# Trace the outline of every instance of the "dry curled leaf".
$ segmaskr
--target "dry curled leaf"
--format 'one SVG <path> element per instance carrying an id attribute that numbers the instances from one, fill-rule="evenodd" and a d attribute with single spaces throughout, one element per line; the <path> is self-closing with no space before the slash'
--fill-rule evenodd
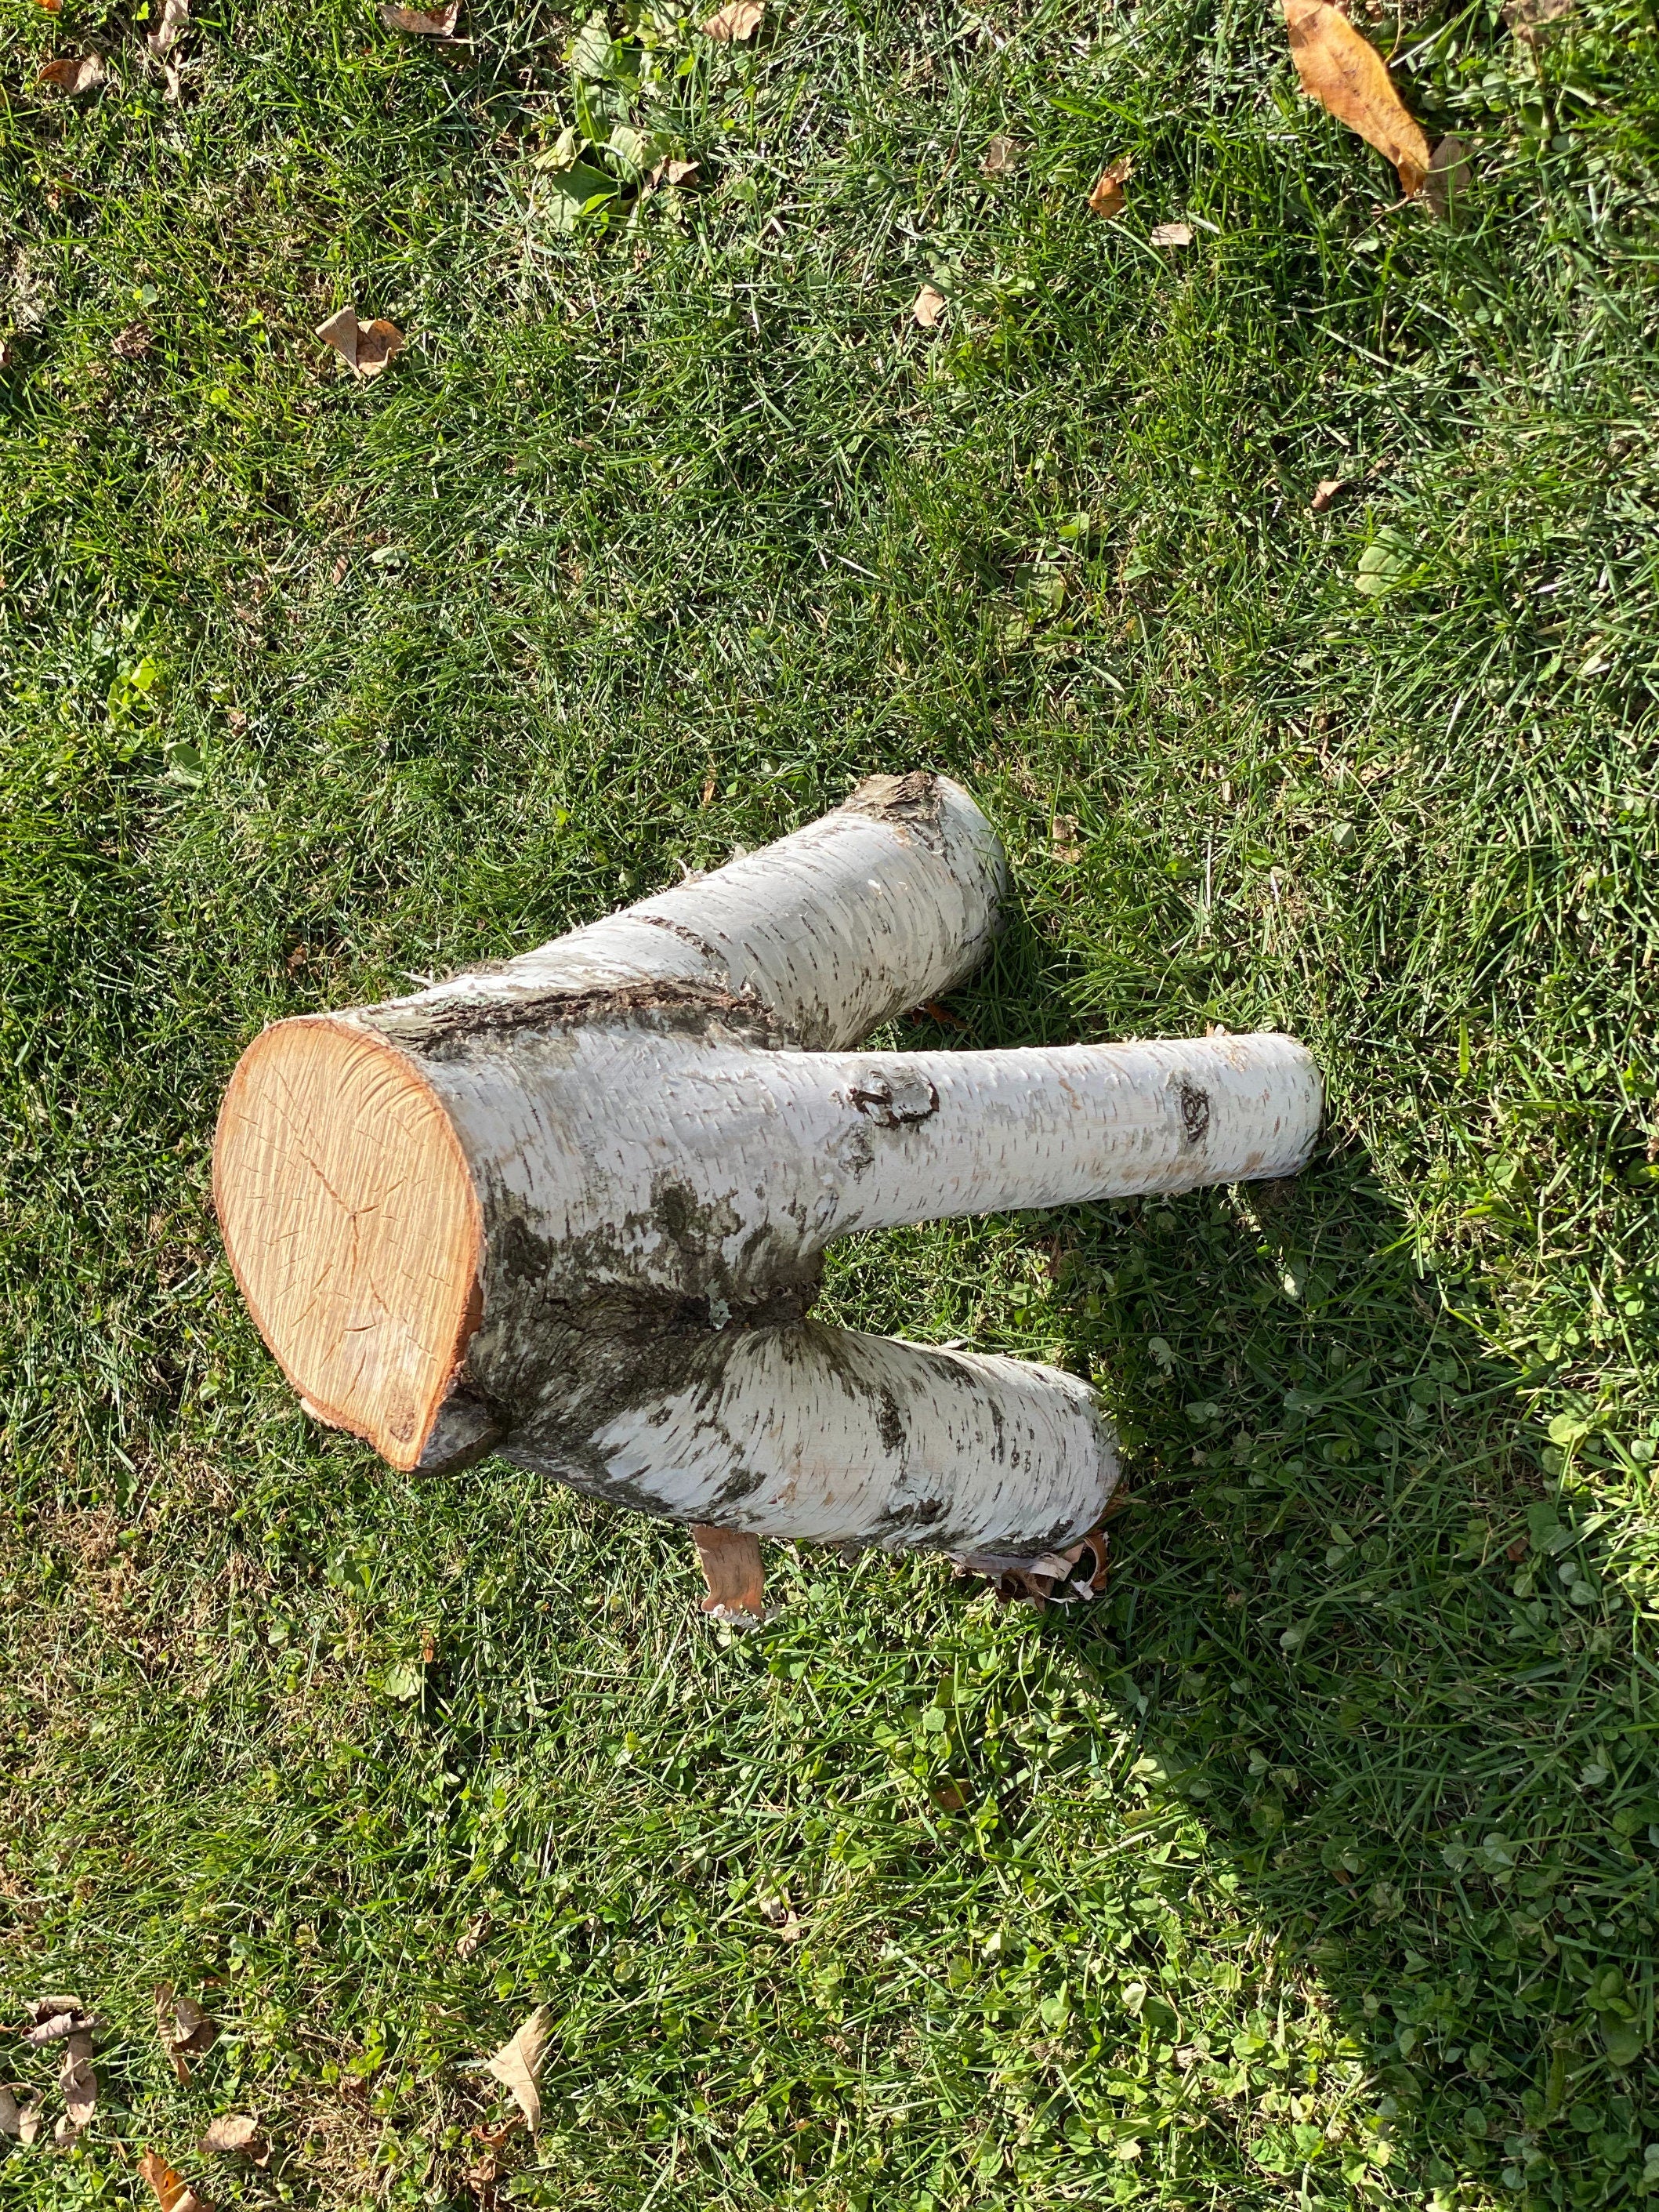
<path id="1" fill-rule="evenodd" d="M 653 185 L 665 184 L 672 186 L 683 187 L 698 177 L 701 164 L 694 161 L 665 159 L 649 172 L 647 181 Z"/>
<path id="2" fill-rule="evenodd" d="M 213 2212 L 213 2208 L 156 2152 L 148 2149 L 139 2160 L 139 2172 L 152 2189 L 163 2212 Z"/>
<path id="3" fill-rule="evenodd" d="M 1474 171 L 1467 145 L 1455 134 L 1447 134 L 1432 150 L 1424 194 L 1435 216 L 1443 222 L 1455 223 L 1474 183 Z"/>
<path id="4" fill-rule="evenodd" d="M 691 1532 L 708 1591 L 702 1610 L 730 1625 L 744 1625 L 759 1621 L 763 1616 L 763 1568 L 758 1537 L 750 1533 L 728 1530 L 707 1524 L 692 1524 Z"/>
<path id="5" fill-rule="evenodd" d="M 94 2048 L 90 2034 L 77 2032 L 68 2039 L 60 2068 L 59 2087 L 64 2099 L 67 2118 L 77 2132 L 89 2124 L 96 2110 L 99 2086 L 93 2062 Z"/>
<path id="6" fill-rule="evenodd" d="M 728 0 L 728 3 L 700 25 L 703 34 L 718 42 L 744 42 L 753 37 L 758 29 L 763 16 L 763 0 Z"/>
<path id="7" fill-rule="evenodd" d="M 40 73 L 39 82 L 73 97 L 94 89 L 106 82 L 107 67 L 99 55 L 90 54 L 85 56 L 57 59 L 45 65 Z"/>
<path id="8" fill-rule="evenodd" d="M 204 2054 L 218 2038 L 219 2024 L 191 1999 L 176 1995 L 171 1984 L 161 1984 L 154 1991 L 158 2035 L 167 2051 L 178 2081 L 184 2086 L 191 2081 L 190 2057 Z"/>
<path id="9" fill-rule="evenodd" d="M 1303 90 L 1381 152 L 1396 167 L 1402 191 L 1409 198 L 1421 191 L 1430 167 L 1430 151 L 1423 131 L 1402 104 L 1381 55 L 1330 0 L 1283 0 L 1291 50 Z"/>
<path id="10" fill-rule="evenodd" d="M 454 36 L 460 13 L 460 0 L 448 0 L 448 4 L 439 9 L 429 11 L 401 5 L 382 4 L 378 9 L 379 18 L 386 27 L 415 35 L 446 39 Z"/>
<path id="11" fill-rule="evenodd" d="M 538 2081 L 550 2033 L 546 2006 L 538 2006 L 514 2035 L 487 2063 L 487 2070 L 507 2089 L 519 2106 L 532 2135 L 539 2130 L 541 2110 Z"/>
<path id="12" fill-rule="evenodd" d="M 945 312 L 946 305 L 945 295 L 931 284 L 923 284 L 913 302 L 911 312 L 914 321 L 922 329 L 931 329 L 936 326 Z"/>
<path id="13" fill-rule="evenodd" d="M 346 307 L 317 327 L 316 335 L 324 339 L 359 378 L 378 375 L 404 344 L 404 334 L 390 321 L 380 318 L 365 325 L 360 322 L 353 308 Z"/>
<path id="14" fill-rule="evenodd" d="M 455 1955 L 461 1962 L 468 1962 L 477 1954 L 489 1935 L 491 1924 L 489 1914 L 481 1912 L 471 1920 L 456 1944 Z"/>
<path id="15" fill-rule="evenodd" d="M 23 2085 L 0 2086 L 0 2135 L 27 2146 L 33 2143 L 38 2136 L 40 2121 L 41 2098 L 39 2093 Z"/>
<path id="16" fill-rule="evenodd" d="M 1004 176 L 1012 173 L 1017 164 L 1017 147 L 1013 139 L 1004 135 L 992 138 L 981 161 L 981 173 L 988 177 Z"/>
<path id="17" fill-rule="evenodd" d="M 1502 10 L 1502 17 L 1516 38 L 1527 44 L 1536 45 L 1547 27 L 1559 21 L 1575 11 L 1576 0 L 1510 0 Z"/>
<path id="18" fill-rule="evenodd" d="M 993 1554 L 966 1554 L 952 1561 L 953 1573 L 957 1578 L 976 1574 L 988 1580 L 998 1598 L 1006 1602 L 1023 1601 L 1040 1613 L 1048 1603 L 1067 1604 L 1096 1596 L 1105 1585 L 1108 1571 L 1108 1539 L 1099 1529 L 1065 1549 L 1024 1559 Z"/>
<path id="19" fill-rule="evenodd" d="M 22 2041 L 30 2047 L 39 2048 L 66 2040 L 72 2036 L 90 2033 L 102 2025 L 74 1996 L 58 1996 L 40 1997 L 32 2005 L 29 2026 L 22 2032 Z"/>
<path id="20" fill-rule="evenodd" d="M 147 40 L 149 50 L 158 58 L 167 56 L 182 33 L 189 21 L 189 0 L 163 0 L 159 15 Z"/>
<path id="21" fill-rule="evenodd" d="M 216 2116 L 204 2132 L 198 2147 L 203 2154 L 243 2155 L 260 2167 L 269 2164 L 270 2148 L 261 2132 L 257 2121 L 250 2115 L 232 2113 Z"/>
<path id="22" fill-rule="evenodd" d="M 1191 226 L 1184 222 L 1171 222 L 1154 226 L 1149 234 L 1150 244 L 1163 247 L 1177 247 L 1190 245 L 1194 235 Z"/>
<path id="23" fill-rule="evenodd" d="M 1104 170 L 1089 196 L 1087 204 L 1096 215 L 1105 219 L 1113 219 L 1122 211 L 1127 200 L 1123 187 L 1133 170 L 1133 157 L 1124 156 Z"/>
<path id="24" fill-rule="evenodd" d="M 1343 488 L 1343 480 L 1340 478 L 1327 478 L 1319 480 L 1310 502 L 1310 511 L 1317 514 L 1327 511 Z"/>

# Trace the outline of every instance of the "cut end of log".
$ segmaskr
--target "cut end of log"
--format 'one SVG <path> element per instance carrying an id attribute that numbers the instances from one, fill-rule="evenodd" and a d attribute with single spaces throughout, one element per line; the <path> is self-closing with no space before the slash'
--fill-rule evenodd
<path id="1" fill-rule="evenodd" d="M 420 1464 L 480 1310 L 481 1217 L 471 1180 L 446 1109 L 410 1060 L 347 1019 L 311 1016 L 276 1024 L 251 1043 L 235 1070 L 220 1115 L 214 1153 L 214 1200 L 236 1279 L 264 1340 L 295 1389 L 321 1419 L 361 1436 L 397 1468 Z"/>

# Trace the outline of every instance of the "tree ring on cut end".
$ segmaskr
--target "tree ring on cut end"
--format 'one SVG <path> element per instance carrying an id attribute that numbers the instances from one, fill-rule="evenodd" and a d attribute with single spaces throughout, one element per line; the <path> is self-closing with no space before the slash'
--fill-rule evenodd
<path id="1" fill-rule="evenodd" d="M 214 1150 L 214 1200 L 236 1280 L 265 1341 L 294 1386 L 322 1419 L 360 1435 L 395 1467 L 417 1464 L 478 1318 L 482 1225 L 476 1191 L 447 1111 L 411 1059 L 354 1023 L 325 1015 L 287 1020 L 261 1033 L 239 1061 L 221 1110 Z"/>

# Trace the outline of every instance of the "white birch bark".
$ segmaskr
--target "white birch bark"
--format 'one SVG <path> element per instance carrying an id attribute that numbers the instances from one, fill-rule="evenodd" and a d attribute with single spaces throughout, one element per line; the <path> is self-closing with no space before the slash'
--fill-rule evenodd
<path id="1" fill-rule="evenodd" d="M 669 1517 L 775 1535 L 1031 1559 L 1091 1528 L 1117 1477 L 1110 1429 L 1090 1387 L 1054 1370 L 830 1330 L 806 1319 L 827 1242 L 861 1228 L 1294 1173 L 1316 1133 L 1321 1087 L 1306 1051 L 1281 1036 L 977 1053 L 874 1054 L 849 1048 L 885 1018 L 951 987 L 980 957 L 995 928 L 1006 872 L 994 836 L 966 795 L 940 778 L 882 779 L 796 836 L 507 963 L 379 1007 L 282 1025 L 251 1047 L 221 1123 L 221 1212 L 250 1304 L 301 1390 L 402 1464 L 451 1465 L 490 1444 L 598 1496 Z M 289 1257 L 250 1250 L 267 1215 L 298 1223 L 283 1181 L 291 1155 L 307 1169 L 297 1205 L 345 1208 L 351 1280 L 337 1326 L 320 1327 L 312 1282 L 304 1358 L 280 1341 L 285 1267 L 303 1270 L 305 1235 L 285 1227 Z M 455 1341 L 386 1287 L 420 1275 L 418 1234 L 403 1220 L 426 1158 L 447 1191 L 444 1251 L 476 1253 L 454 1289 Z M 301 1048 L 326 1100 L 337 1054 L 343 1138 L 319 1137 L 283 1073 Z M 375 1185 L 374 1132 L 392 1094 L 416 1164 Z M 234 1202 L 256 1159 L 259 1206 Z"/>

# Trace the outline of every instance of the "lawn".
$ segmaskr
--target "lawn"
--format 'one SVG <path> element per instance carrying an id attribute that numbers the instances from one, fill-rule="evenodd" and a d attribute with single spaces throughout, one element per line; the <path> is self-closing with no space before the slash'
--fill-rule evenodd
<path id="1" fill-rule="evenodd" d="M 1482 3 L 1363 17 L 1432 139 L 1455 131 L 1474 172 L 1455 224 L 1400 198 L 1380 157 L 1297 94 L 1280 21 L 1261 0 L 784 4 L 742 46 L 633 7 L 584 32 L 530 0 L 470 0 L 457 44 L 401 34 L 356 0 L 197 0 L 167 81 L 145 9 L 6 0 L 1 369 L 0 1304 L 0 2017 L 73 1990 L 102 2017 L 99 2112 L 74 2146 L 0 2144 L 0 2207 L 149 2204 L 136 2160 L 155 2146 L 216 2205 L 951 2212 L 964 2207 L 1624 2206 L 1659 2178 L 1653 1959 L 1659 1920 L 1659 1130 L 1653 1030 L 1659 614 L 1659 34 L 1638 0 L 1589 0 L 1528 40 Z M 1040 1618 L 952 1585 L 943 1562 L 769 1553 L 777 1618 L 744 1638 L 705 1623 L 689 1540 L 504 1467 L 403 1476 L 303 1417 L 234 1296 L 206 1195 L 216 1100 L 258 1027 L 521 949 L 812 817 L 869 772 L 926 765 L 960 778 L 1007 840 L 1020 908 L 988 969 L 894 1042 L 993 1044 L 1283 1026 L 1316 1051 L 1329 1085 L 1326 1138 L 1297 1182 L 890 1233 L 835 1255 L 828 1316 L 1087 1368 L 1121 1422 L 1133 1486 L 1103 1602 Z M 541 2002 L 553 2028 L 534 2141 L 479 2063 Z M 382 375 L 355 380 L 312 332 L 345 304 L 407 333 Z M 154 2028 L 156 1983 L 198 1998 L 222 2031 L 181 2085 Z M 239 2111 L 275 2141 L 268 2168 L 197 2153 L 206 2122 Z M 48 59 L 97 52 L 106 81 L 76 96 L 38 83 Z M 8 2042 L 0 2077 L 55 2089 L 53 2055 Z M 1117 221 L 1085 204 L 1103 167 L 1134 159 Z M 625 180 L 661 158 L 699 165 L 680 186 Z"/>

